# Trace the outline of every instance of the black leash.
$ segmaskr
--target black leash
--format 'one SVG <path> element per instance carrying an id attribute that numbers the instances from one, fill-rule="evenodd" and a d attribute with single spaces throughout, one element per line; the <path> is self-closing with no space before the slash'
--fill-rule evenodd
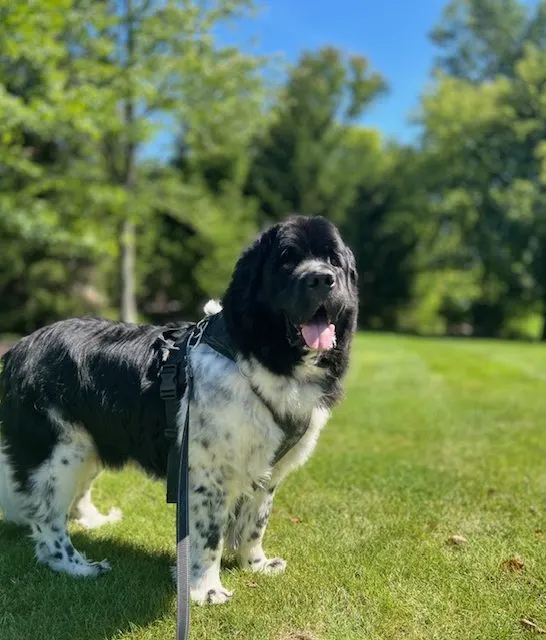
<path id="1" fill-rule="evenodd" d="M 179 345 L 171 346 L 174 352 L 163 366 L 161 371 L 160 396 L 165 401 L 166 421 L 165 435 L 171 443 L 168 456 L 167 471 L 167 503 L 176 502 L 176 551 L 177 561 L 176 570 L 177 592 L 177 640 L 188 640 L 190 627 L 190 592 L 189 569 L 190 548 L 189 529 L 189 439 L 190 406 L 193 395 L 193 375 L 189 356 L 190 350 L 199 344 L 208 323 L 207 317 L 194 326 L 188 337 Z M 187 405 L 182 434 L 178 433 L 176 417 L 179 407 L 179 399 L 183 391 L 184 383 L 187 396 Z M 177 443 L 180 435 L 180 445 Z"/>
<path id="2" fill-rule="evenodd" d="M 177 543 L 176 547 L 177 565 L 176 573 L 177 581 L 177 640 L 185 640 L 189 639 L 190 621 L 190 593 L 189 570 L 190 545 L 189 532 L 189 463 L 188 456 L 189 434 L 189 406 L 193 388 L 192 376 L 188 363 L 187 370 L 187 382 L 188 404 L 184 425 L 184 431 L 182 435 L 181 451 L 178 478 L 178 489 L 176 515 L 176 537 Z"/>
<path id="3" fill-rule="evenodd" d="M 168 342 L 168 361 L 163 364 L 160 375 L 160 396 L 165 402 L 166 425 L 165 434 L 170 444 L 167 466 L 167 503 L 176 503 L 176 546 L 177 564 L 176 568 L 177 590 L 177 640 L 188 640 L 190 627 L 190 586 L 189 575 L 190 553 L 189 524 L 189 439 L 190 405 L 193 398 L 193 373 L 191 368 L 190 353 L 202 341 L 227 358 L 236 361 L 236 353 L 229 337 L 223 316 L 221 313 L 206 317 L 195 325 L 184 339 L 178 343 Z M 270 412 L 274 420 L 282 429 L 285 435 L 285 440 L 275 455 L 274 464 L 280 460 L 303 436 L 309 425 L 292 420 L 282 419 L 271 404 L 251 385 L 253 391 Z M 180 398 L 187 393 L 187 404 L 182 434 L 178 433 L 177 416 L 180 405 Z"/>

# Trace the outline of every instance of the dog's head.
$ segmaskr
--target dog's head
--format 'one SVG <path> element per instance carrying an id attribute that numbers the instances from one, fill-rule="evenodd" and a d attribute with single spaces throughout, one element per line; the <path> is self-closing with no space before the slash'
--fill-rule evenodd
<path id="1" fill-rule="evenodd" d="M 332 223 L 321 217 L 294 216 L 266 230 L 239 259 L 224 299 L 224 311 L 230 332 L 243 353 L 254 355 L 273 371 L 286 374 L 306 353 L 315 352 L 324 360 L 330 352 L 346 350 L 356 323 L 357 303 L 357 276 L 353 254 L 343 242 L 337 229 Z"/>

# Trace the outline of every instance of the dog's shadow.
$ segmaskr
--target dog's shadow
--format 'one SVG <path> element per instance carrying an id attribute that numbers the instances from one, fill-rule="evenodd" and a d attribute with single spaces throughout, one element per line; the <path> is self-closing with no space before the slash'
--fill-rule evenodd
<path id="1" fill-rule="evenodd" d="M 96 579 L 79 579 L 56 573 L 36 563 L 33 557 L 33 546 L 26 529 L 0 520 L 0 639 L 7 640 L 30 638 L 34 640 L 94 640 L 114 638 L 124 631 L 147 626 L 166 616 L 175 616 L 175 591 L 169 568 L 174 560 L 174 554 L 155 552 L 114 539 L 95 540 L 81 531 L 70 534 L 76 547 L 95 560 L 108 559 L 113 567 L 112 571 Z"/>

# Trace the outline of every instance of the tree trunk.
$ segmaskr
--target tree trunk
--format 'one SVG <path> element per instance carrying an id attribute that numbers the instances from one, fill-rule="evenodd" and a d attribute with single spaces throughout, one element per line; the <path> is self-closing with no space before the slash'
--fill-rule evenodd
<path id="1" fill-rule="evenodd" d="M 542 306 L 542 314 L 543 324 L 541 336 L 541 341 L 542 341 L 546 342 L 546 294 L 544 297 L 543 295 Z"/>
<path id="2" fill-rule="evenodd" d="M 119 238 L 120 246 L 120 319 L 125 322 L 137 322 L 138 316 L 136 297 L 136 225 L 126 215 L 121 225 Z M 133 191 L 135 180 L 135 163 L 136 147 L 134 139 L 134 98 L 131 83 L 131 75 L 134 62 L 135 41 L 134 43 L 133 5 L 132 0 L 125 0 L 126 36 L 126 53 L 127 93 L 124 106 L 125 142 L 124 157 L 124 177 L 123 181 L 128 195 Z"/>
<path id="3" fill-rule="evenodd" d="M 135 224 L 129 220 L 124 220 L 121 225 L 120 234 L 120 317 L 122 321 L 135 323 L 138 319 L 138 315 L 136 301 L 135 271 L 136 263 L 136 248 L 135 244 L 136 236 L 136 231 Z"/>

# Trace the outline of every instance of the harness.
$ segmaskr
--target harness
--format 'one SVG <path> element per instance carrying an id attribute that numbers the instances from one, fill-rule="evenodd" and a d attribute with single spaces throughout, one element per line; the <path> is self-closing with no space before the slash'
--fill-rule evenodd
<path id="1" fill-rule="evenodd" d="M 167 470 L 167 503 L 176 503 L 177 579 L 177 640 L 187 640 L 189 636 L 190 612 L 189 562 L 190 552 L 189 527 L 189 462 L 188 457 L 189 437 L 190 405 L 193 398 L 193 375 L 189 353 L 201 343 L 205 343 L 221 355 L 235 362 L 237 353 L 227 330 L 222 312 L 201 319 L 180 341 L 173 343 L 166 340 L 167 348 L 166 360 L 160 370 L 160 396 L 165 405 L 166 424 L 165 435 L 169 443 Z M 274 457 L 273 465 L 277 463 L 301 438 L 306 432 L 308 424 L 289 418 L 279 416 L 272 404 L 251 384 L 251 389 L 269 411 L 276 423 L 285 434 L 284 440 Z M 177 425 L 177 415 L 181 399 L 186 391 L 188 401 L 181 435 Z"/>

